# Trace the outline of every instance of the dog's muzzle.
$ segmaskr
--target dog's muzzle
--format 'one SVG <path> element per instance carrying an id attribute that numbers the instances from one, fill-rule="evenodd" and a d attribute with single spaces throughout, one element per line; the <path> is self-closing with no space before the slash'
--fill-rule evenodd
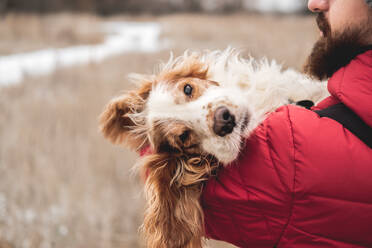
<path id="1" fill-rule="evenodd" d="M 222 107 L 217 108 L 214 114 L 214 119 L 213 130 L 216 135 L 223 137 L 231 133 L 236 125 L 235 118 L 235 116 L 231 113 L 227 107 L 222 106 Z"/>

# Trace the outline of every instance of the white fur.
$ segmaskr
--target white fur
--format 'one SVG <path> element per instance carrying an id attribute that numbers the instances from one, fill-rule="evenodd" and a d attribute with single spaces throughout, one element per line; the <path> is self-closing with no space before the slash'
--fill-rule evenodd
<path id="1" fill-rule="evenodd" d="M 194 101 L 182 103 L 177 103 L 174 95 L 170 92 L 166 82 L 158 84 L 152 89 L 143 114 L 146 114 L 146 124 L 149 129 L 154 121 L 167 119 L 184 121 L 199 135 L 204 152 L 214 155 L 221 163 L 227 164 L 233 161 L 238 155 L 241 148 L 242 139 L 247 138 L 250 134 L 264 119 L 268 114 L 280 106 L 305 99 L 317 102 L 323 99 L 328 94 L 325 88 L 325 84 L 315 81 L 304 75 L 291 69 L 283 70 L 276 62 L 265 59 L 257 61 L 252 58 L 244 59 L 240 57 L 238 52 L 231 49 L 223 51 L 207 52 L 200 54 L 186 52 L 183 56 L 176 58 L 171 57 L 170 61 L 161 67 L 159 71 L 166 71 L 179 66 L 190 58 L 195 57 L 209 67 L 207 79 L 218 82 L 221 86 L 212 86 L 207 89 L 202 96 Z M 231 113 L 235 115 L 237 125 L 231 134 L 221 137 L 214 133 L 208 120 L 208 106 L 212 106 L 212 112 L 221 106 L 228 107 Z M 250 116 L 248 127 L 242 131 L 241 127 L 246 115 Z M 231 103 L 226 106 L 226 102 Z"/>

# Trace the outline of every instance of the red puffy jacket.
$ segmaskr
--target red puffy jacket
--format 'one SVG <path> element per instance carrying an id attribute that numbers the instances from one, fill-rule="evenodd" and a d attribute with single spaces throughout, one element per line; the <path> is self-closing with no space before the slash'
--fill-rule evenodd
<path id="1" fill-rule="evenodd" d="M 209 180 L 204 190 L 201 201 L 204 209 L 206 233 L 208 237 L 229 242 L 239 247 L 274 247 L 283 248 L 334 247 L 341 248 L 372 247 L 372 150 L 339 123 L 328 118 L 320 118 L 315 112 L 291 105 L 282 107 L 268 117 L 255 131 L 247 142 L 245 149 L 237 162 L 223 169 L 217 177 Z M 337 103 L 342 102 L 362 118 L 368 126 L 372 126 L 372 49 L 358 56 L 347 65 L 336 72 L 329 81 L 328 86 L 331 96 L 319 104 L 316 108 L 321 109 Z"/>

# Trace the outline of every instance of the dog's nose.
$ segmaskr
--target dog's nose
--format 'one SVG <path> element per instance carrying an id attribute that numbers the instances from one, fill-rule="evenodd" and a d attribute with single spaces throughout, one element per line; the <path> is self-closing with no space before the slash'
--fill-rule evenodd
<path id="1" fill-rule="evenodd" d="M 232 114 L 230 112 L 226 107 L 223 106 L 218 108 L 217 109 L 214 114 L 214 119 L 213 130 L 217 135 L 222 137 L 228 134 L 232 133 L 233 130 L 236 125 L 235 120 L 235 116 Z"/>

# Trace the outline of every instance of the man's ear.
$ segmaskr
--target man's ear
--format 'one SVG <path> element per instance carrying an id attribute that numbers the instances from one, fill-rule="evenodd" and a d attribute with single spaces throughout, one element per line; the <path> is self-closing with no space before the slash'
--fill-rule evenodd
<path id="1" fill-rule="evenodd" d="M 145 106 L 146 101 L 151 91 L 152 83 L 149 82 L 144 84 L 138 89 L 113 99 L 109 102 L 100 116 L 100 129 L 105 138 L 116 144 L 124 143 L 134 150 L 140 149 L 148 143 L 147 141 L 146 130 L 144 127 L 145 123 L 145 117 L 141 115 L 142 112 Z"/>

